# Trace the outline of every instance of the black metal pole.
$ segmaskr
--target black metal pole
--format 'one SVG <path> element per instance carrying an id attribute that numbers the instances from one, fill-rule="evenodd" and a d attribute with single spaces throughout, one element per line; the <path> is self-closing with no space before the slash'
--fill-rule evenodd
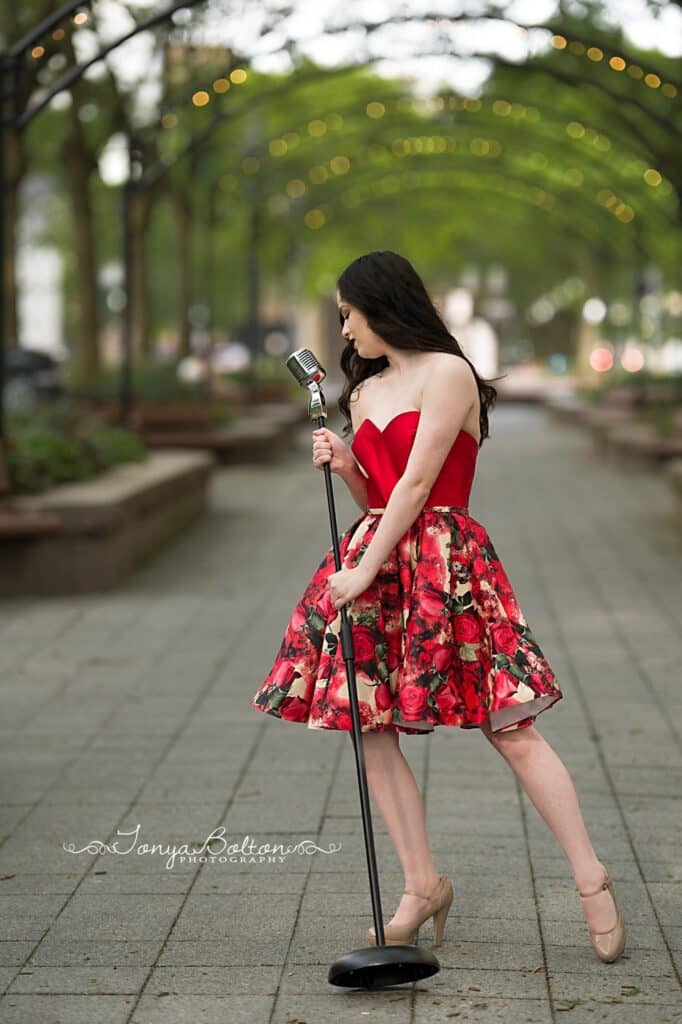
<path id="1" fill-rule="evenodd" d="M 341 620 L 340 631 L 341 647 L 347 675 L 347 682 L 352 724 L 351 737 L 353 743 L 361 805 L 362 822 L 375 931 L 378 945 L 385 945 L 385 937 L 370 802 L 364 757 L 361 741 L 362 732 L 356 681 L 352 623 L 345 603 L 340 610 Z M 331 532 L 331 537 L 336 571 L 341 571 L 342 566 L 333 488 L 329 463 L 324 463 L 323 469 Z M 317 428 L 326 427 L 326 415 L 319 415 L 312 420 Z"/>
<path id="2" fill-rule="evenodd" d="M 208 187 L 207 196 L 207 225 L 205 281 L 207 317 L 205 329 L 207 333 L 206 358 L 206 394 L 210 403 L 213 396 L 213 380 L 212 363 L 214 346 L 215 314 L 215 287 L 216 275 L 215 271 L 216 255 L 217 209 L 217 182 L 214 178 Z"/>
<path id="3" fill-rule="evenodd" d="M 101 48 L 96 54 L 84 61 L 70 68 L 59 77 L 50 88 L 46 90 L 35 104 L 22 112 L 17 121 L 18 127 L 23 128 L 38 114 L 49 105 L 54 97 L 61 92 L 69 88 L 92 66 L 105 58 L 118 47 L 141 33 L 157 26 L 168 20 L 175 13 L 183 8 L 197 6 L 206 0 L 179 0 L 165 10 L 140 23 L 120 37 Z"/>
<path id="4" fill-rule="evenodd" d="M 249 212 L 247 254 L 248 323 L 247 329 L 248 345 L 254 361 L 258 353 L 260 328 L 260 280 L 259 251 L 261 213 L 260 208 L 260 197 L 257 184 L 255 184 L 252 192 Z"/>
<path id="5" fill-rule="evenodd" d="M 6 285 L 6 229 L 6 152 L 9 133 L 11 129 L 7 115 L 9 97 L 7 93 L 8 81 L 12 76 L 8 73 L 8 59 L 4 54 L 0 56 L 0 279 L 0 445 L 4 444 L 5 432 L 5 363 L 6 341 L 5 337 L 6 317 L 5 289 Z"/>
<path id="6" fill-rule="evenodd" d="M 121 337 L 121 369 L 119 397 L 119 423 L 124 426 L 129 423 L 132 406 L 132 381 L 133 371 L 132 326 L 133 262 L 132 218 L 135 187 L 133 176 L 133 148 L 132 141 L 129 136 L 129 174 L 122 190 L 122 221 L 125 306 L 123 311 Z"/>

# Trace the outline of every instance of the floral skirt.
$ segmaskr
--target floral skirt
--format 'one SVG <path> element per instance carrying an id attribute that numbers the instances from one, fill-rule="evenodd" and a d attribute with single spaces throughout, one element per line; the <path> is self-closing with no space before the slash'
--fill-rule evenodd
<path id="1" fill-rule="evenodd" d="M 438 725 L 474 728 L 488 722 L 495 733 L 530 726 L 537 715 L 563 697 L 555 677 L 525 619 L 486 529 L 462 508 L 454 506 L 425 506 L 390 554 L 369 587 L 346 605 L 352 627 L 355 677 L 362 731 L 397 731 L 413 734 L 430 732 Z M 287 721 L 305 723 L 309 728 L 352 730 L 347 674 L 340 639 L 341 609 L 334 609 L 326 580 L 336 569 L 331 546 L 310 580 L 288 623 L 274 665 L 250 702 L 253 708 Z M 381 513 L 369 511 L 358 517 L 339 538 L 342 567 L 358 565 L 380 522 Z"/>

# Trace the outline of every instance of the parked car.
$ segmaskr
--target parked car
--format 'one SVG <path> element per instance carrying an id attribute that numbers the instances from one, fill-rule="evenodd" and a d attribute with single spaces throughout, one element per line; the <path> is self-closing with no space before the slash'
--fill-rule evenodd
<path id="1" fill-rule="evenodd" d="M 14 347 L 7 350 L 5 356 L 5 397 L 8 408 L 21 410 L 33 407 L 40 400 L 60 398 L 64 393 L 60 363 L 50 354 L 32 349 Z"/>

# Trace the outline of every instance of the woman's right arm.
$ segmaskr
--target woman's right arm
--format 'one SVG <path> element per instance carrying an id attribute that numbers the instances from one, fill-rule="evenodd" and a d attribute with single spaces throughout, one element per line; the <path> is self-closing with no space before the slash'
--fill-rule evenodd
<path id="1" fill-rule="evenodd" d="M 313 432 L 313 463 L 322 471 L 324 463 L 329 462 L 331 471 L 341 477 L 348 487 L 354 500 L 364 513 L 368 505 L 367 486 L 367 479 L 359 468 L 353 456 L 351 448 L 339 436 L 325 428 L 319 428 Z M 354 432 L 365 415 L 358 407 L 361 402 L 361 393 L 365 382 L 361 382 L 351 393 L 349 406 L 351 422 Z"/>
<path id="2" fill-rule="evenodd" d="M 359 469 L 357 464 L 351 456 L 350 464 L 343 470 L 339 470 L 338 474 L 344 481 L 348 487 L 355 501 L 362 510 L 366 511 L 368 506 L 367 485 L 366 479 Z"/>
<path id="3" fill-rule="evenodd" d="M 329 463 L 331 471 L 342 479 L 348 487 L 354 499 L 364 512 L 368 504 L 366 480 L 355 461 L 350 447 L 336 434 L 325 427 L 313 430 L 313 462 L 317 469 L 322 470 L 325 463 Z"/>
<path id="4" fill-rule="evenodd" d="M 331 471 L 340 477 L 348 487 L 354 500 L 362 510 L 366 511 L 368 505 L 367 486 L 367 480 L 358 466 L 353 456 L 351 448 L 336 434 L 326 428 L 319 428 L 313 431 L 313 462 L 318 469 L 322 470 L 325 463 L 329 461 Z M 361 417 L 356 407 L 356 403 L 351 403 L 351 422 L 355 430 L 357 423 L 357 419 Z"/>

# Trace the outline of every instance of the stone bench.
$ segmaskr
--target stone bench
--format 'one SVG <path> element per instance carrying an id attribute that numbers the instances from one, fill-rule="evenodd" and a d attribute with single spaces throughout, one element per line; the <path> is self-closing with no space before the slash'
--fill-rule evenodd
<path id="1" fill-rule="evenodd" d="M 180 447 L 210 450 L 222 464 L 272 461 L 292 446 L 298 426 L 308 418 L 306 405 L 304 400 L 300 405 L 291 402 L 263 403 L 250 408 L 248 414 L 236 416 L 231 424 L 221 427 L 195 427 L 185 424 L 174 427 L 146 426 L 139 431 L 144 443 L 153 448 Z"/>
<path id="2" fill-rule="evenodd" d="M 0 503 L 0 541 L 35 536 L 48 536 L 59 532 L 61 524 L 59 517 L 51 513 L 33 513 L 12 507 L 4 507 L 4 503 Z"/>
<path id="3" fill-rule="evenodd" d="M 653 427 L 646 423 L 630 421 L 626 424 L 614 425 L 605 432 L 604 441 L 606 449 L 619 455 L 650 461 L 659 462 L 675 458 L 682 457 L 682 434 L 675 434 L 664 436 L 657 434 Z"/>
<path id="4" fill-rule="evenodd" d="M 216 460 L 209 452 L 168 451 L 152 453 L 146 461 L 119 465 L 90 480 L 60 485 L 37 495 L 20 495 L 0 500 L 0 520 L 12 526 L 0 532 L 0 596 L 77 593 L 108 590 L 120 582 L 190 524 L 206 507 L 208 485 Z M 33 529 L 41 521 L 46 529 Z"/>

